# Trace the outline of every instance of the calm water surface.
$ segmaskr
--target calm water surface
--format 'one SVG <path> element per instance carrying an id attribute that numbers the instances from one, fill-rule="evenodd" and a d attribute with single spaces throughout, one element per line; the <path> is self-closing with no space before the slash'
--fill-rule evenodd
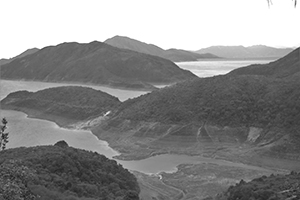
<path id="1" fill-rule="evenodd" d="M 51 145 L 60 140 L 65 140 L 70 146 L 98 152 L 110 158 L 118 153 L 109 147 L 107 142 L 99 140 L 89 131 L 64 129 L 59 127 L 54 123 L 49 121 L 37 119 L 27 118 L 27 115 L 21 112 L 4 110 L 0 110 L 0 117 L 6 117 L 9 123 L 9 142 L 6 147 L 11 148 L 23 146 Z M 146 173 L 150 173 L 169 172 L 176 171 L 178 165 L 184 163 L 213 163 L 222 165 L 235 166 L 252 169 L 263 170 L 262 168 L 229 162 L 221 160 L 183 155 L 160 155 L 138 161 L 117 161 L 125 167 L 131 170 L 135 170 Z M 231 70 L 239 67 L 255 63 L 266 63 L 272 60 L 230 61 L 219 60 L 217 61 L 205 61 L 182 63 L 177 63 L 180 67 L 191 71 L 200 77 L 204 77 L 226 73 Z M 40 82 L 20 81 L 16 81 L 0 80 L 0 99 L 2 99 L 12 92 L 22 90 L 35 91 L 51 87 L 55 87 L 69 85 L 79 85 L 81 84 L 51 83 Z M 81 85 L 91 87 L 95 89 L 103 91 L 117 97 L 122 101 L 148 93 L 144 91 L 137 91 L 114 89 L 102 86 L 88 85 Z"/>
<path id="2" fill-rule="evenodd" d="M 176 63 L 178 66 L 184 69 L 188 70 L 192 72 L 196 75 L 200 77 L 208 77 L 227 73 L 234 69 L 241 67 L 246 66 L 253 64 L 263 64 L 268 63 L 274 61 L 274 59 L 266 59 L 246 60 L 232 60 L 217 59 L 213 60 L 206 60 L 191 62 L 180 62 Z"/>

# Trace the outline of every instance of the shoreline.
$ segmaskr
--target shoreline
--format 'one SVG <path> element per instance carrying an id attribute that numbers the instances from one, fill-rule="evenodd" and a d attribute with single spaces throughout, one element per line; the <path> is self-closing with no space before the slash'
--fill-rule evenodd
<path id="1" fill-rule="evenodd" d="M 214 156 L 214 157 L 207 155 L 203 154 L 203 152 L 195 153 L 188 153 L 170 152 L 162 151 L 154 152 L 156 151 L 149 153 L 151 154 L 144 154 L 140 155 L 128 154 L 126 156 L 126 152 L 122 152 L 122 149 L 113 146 L 107 141 L 100 138 L 95 134 L 93 132 L 89 127 L 83 128 L 74 128 L 73 123 L 67 123 L 66 121 L 72 121 L 76 123 L 77 121 L 77 123 L 80 121 L 70 120 L 69 119 L 63 122 L 59 121 L 59 120 L 55 120 L 51 117 L 53 117 L 57 119 L 57 116 L 52 116 L 45 115 L 48 117 L 42 116 L 38 116 L 32 113 L 24 111 L 25 110 L 19 109 L 6 109 L 0 108 L 3 110 L 10 110 L 25 113 L 27 118 L 29 118 L 49 121 L 52 122 L 58 126 L 58 128 L 66 129 L 71 130 L 80 130 L 89 131 L 97 140 L 106 142 L 109 148 L 113 151 L 118 153 L 118 155 L 111 156 L 113 157 L 111 158 L 121 161 L 139 161 L 147 159 L 153 157 L 163 155 L 182 155 L 203 158 L 211 159 L 228 162 L 228 163 L 239 164 L 247 166 L 248 165 L 249 166 L 261 168 L 266 170 L 270 170 L 274 171 L 283 172 L 291 171 L 291 170 L 284 168 L 265 166 L 256 162 L 257 163 L 252 163 L 250 159 L 248 162 L 243 162 L 239 159 L 236 160 L 232 158 L 228 157 Z M 292 162 L 294 161 L 292 160 L 286 160 Z M 178 168 L 180 164 L 175 167 Z M 190 164 L 188 163 L 181 163 L 184 164 Z"/>
<path id="2" fill-rule="evenodd" d="M 123 87 L 119 87 L 107 84 L 98 84 L 89 82 L 85 83 L 84 82 L 68 81 L 44 81 L 40 80 L 22 79 L 9 79 L 0 77 L 0 80 L 9 81 L 18 81 L 29 82 L 44 83 L 63 84 L 76 85 L 88 87 L 97 86 L 101 87 L 105 87 L 113 89 L 125 90 L 127 91 L 146 92 L 151 92 L 157 89 L 160 89 L 155 86 L 156 85 L 167 85 L 163 83 L 161 84 L 154 84 L 148 83 L 154 86 L 153 87 L 157 88 L 153 90 L 145 88 L 137 88 Z"/>
<path id="3" fill-rule="evenodd" d="M 207 176 L 205 171 L 207 167 L 212 167 L 211 171 L 215 170 L 222 173 L 221 177 L 216 177 L 212 180 L 208 179 L 209 183 L 218 186 L 222 185 L 225 189 L 227 182 L 225 184 L 221 181 L 229 179 L 223 176 L 223 174 L 227 174 L 225 170 L 230 170 L 234 172 L 235 169 L 239 169 L 239 170 L 244 172 L 244 176 L 248 178 L 243 180 L 250 180 L 250 175 L 247 174 L 247 172 L 256 174 L 254 178 L 257 176 L 269 174 L 274 173 L 269 169 L 265 168 L 261 169 L 255 167 L 258 167 L 252 164 L 253 168 L 243 167 L 244 163 L 237 163 L 240 165 L 235 165 L 235 163 L 222 158 L 212 158 L 208 157 L 208 160 L 213 159 L 217 162 L 201 161 L 196 163 L 190 162 L 182 162 L 181 164 L 177 164 L 174 170 L 170 171 L 162 169 L 159 173 L 147 173 L 142 171 L 132 170 L 125 166 L 124 168 L 128 169 L 131 173 L 135 175 L 140 186 L 141 190 L 140 196 L 147 195 L 144 197 L 154 197 L 158 195 L 160 196 L 162 195 L 168 197 L 168 196 L 175 197 L 185 196 L 193 193 L 190 191 L 186 190 L 184 186 L 181 187 L 180 183 L 183 182 L 190 181 L 189 175 L 193 177 L 200 185 L 198 186 L 201 187 L 203 181 L 207 182 L 206 178 Z M 16 111 L 21 112 L 26 114 L 26 118 L 30 118 L 49 121 L 54 123 L 58 128 L 69 129 L 67 125 L 65 126 L 61 126 L 55 121 L 32 115 L 22 111 Z M 107 141 L 99 139 L 89 128 L 85 129 L 75 128 L 69 130 L 88 130 L 95 137 L 99 140 L 107 142 L 108 146 L 115 151 L 115 148 L 112 148 Z M 158 154 L 153 153 L 148 156 L 142 159 L 158 156 L 164 153 Z M 203 172 L 203 177 L 198 175 L 193 176 L 193 174 L 196 172 L 202 174 Z M 192 174 L 189 174 L 189 169 L 194 172 Z M 172 184 L 171 180 L 175 180 L 175 185 Z M 174 154 L 170 152 L 166 152 L 167 155 Z M 143 160 L 141 159 L 134 159 L 132 161 Z M 180 180 L 175 178 L 180 175 Z M 203 184 L 203 190 L 205 190 L 205 184 Z M 251 175 L 251 180 L 253 177 L 255 175 Z M 219 193 L 224 189 L 220 189 Z M 190 156 L 192 155 L 182 154 L 185 155 Z M 65 124 L 62 121 L 61 124 Z M 4 109 L 7 110 L 12 110 L 10 109 Z M 115 159 L 114 156 L 111 158 Z M 280 172 L 276 172 L 277 174 Z"/>

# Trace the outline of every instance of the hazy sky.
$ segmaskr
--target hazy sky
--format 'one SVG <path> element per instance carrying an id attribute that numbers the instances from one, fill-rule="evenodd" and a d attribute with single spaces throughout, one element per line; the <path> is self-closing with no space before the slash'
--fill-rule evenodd
<path id="1" fill-rule="evenodd" d="M 165 49 L 172 48 L 177 48 L 189 50 L 195 50 L 213 45 L 242 45 L 246 46 L 260 44 L 279 47 L 293 47 L 300 46 L 300 1 L 297 8 L 294 8 L 292 0 L 273 0 L 273 5 L 269 8 L 266 0 L 0 0 L 0 19 L 1 24 L 0 39 L 0 58 L 9 58 L 17 55 L 29 48 L 35 47 L 40 48 L 51 45 L 56 45 L 60 43 L 73 41 L 87 43 L 95 40 L 103 41 L 116 35 L 127 36 L 148 43 L 152 43 Z"/>

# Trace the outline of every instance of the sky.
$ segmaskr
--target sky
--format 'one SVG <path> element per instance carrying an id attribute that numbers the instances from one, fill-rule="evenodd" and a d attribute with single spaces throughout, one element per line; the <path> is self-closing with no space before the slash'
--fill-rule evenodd
<path id="1" fill-rule="evenodd" d="M 55 45 L 65 42 L 75 42 L 86 43 L 97 40 L 102 42 L 116 35 L 125 36 L 144 42 L 156 45 L 165 49 L 173 48 L 189 50 L 196 50 L 215 45 L 241 45 L 248 46 L 261 44 L 276 47 L 300 47 L 300 1 L 295 9 L 293 0 L 272 0 L 273 4 L 269 8 L 267 0 L 25 0 L 0 0 L 0 58 L 11 58 L 30 48 L 41 48 Z"/>

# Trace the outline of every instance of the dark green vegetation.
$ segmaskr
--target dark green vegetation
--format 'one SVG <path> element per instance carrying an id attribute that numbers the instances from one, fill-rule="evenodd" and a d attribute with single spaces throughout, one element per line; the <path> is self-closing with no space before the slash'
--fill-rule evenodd
<path id="1" fill-rule="evenodd" d="M 10 133 L 6 132 L 7 127 L 7 123 L 8 123 L 6 119 L 4 117 L 1 122 L 3 123 L 0 126 L 0 149 L 4 150 L 6 147 L 7 142 L 8 144 L 8 134 Z"/>
<path id="2" fill-rule="evenodd" d="M 117 200 L 139 199 L 138 194 L 140 190 L 135 177 L 115 161 L 107 158 L 95 152 L 91 152 L 57 144 L 53 146 L 41 146 L 35 147 L 10 149 L 0 152 L 0 194 L 5 200 L 22 199 L 61 200 L 74 200 L 78 199 L 91 200 Z"/>
<path id="3" fill-rule="evenodd" d="M 101 84 L 117 87 L 136 89 L 142 89 L 153 90 L 154 88 L 151 84 L 168 84 L 197 77 L 190 72 L 180 68 L 171 61 L 158 57 L 140 53 L 129 50 L 117 48 L 100 42 L 95 41 L 87 44 L 71 43 L 65 43 L 54 46 L 46 47 L 33 54 L 22 58 L 16 59 L 9 63 L 1 66 L 1 76 L 5 79 L 15 79 L 56 82 L 73 82 Z"/>
<path id="4" fill-rule="evenodd" d="M 114 37 L 106 40 L 105 43 L 120 48 L 132 50 L 138 52 L 152 55 L 161 57 L 172 61 L 175 62 L 192 61 L 196 61 L 200 59 L 211 59 L 220 58 L 210 53 L 202 54 L 198 54 L 193 52 L 177 49 L 171 49 L 165 50 L 157 46 L 151 44 L 147 44 L 127 37 L 120 36 L 116 36 Z"/>
<path id="5" fill-rule="evenodd" d="M 115 114 L 116 118 L 129 120 L 178 124 L 197 123 L 208 123 L 223 126 L 247 126 L 264 127 L 268 126 L 277 127 L 294 127 L 300 125 L 299 119 L 300 115 L 300 89 L 300 81 L 291 82 L 269 79 L 257 76 L 218 76 L 218 77 L 198 79 L 193 81 L 186 82 L 162 89 L 125 102 L 121 106 Z"/>
<path id="6" fill-rule="evenodd" d="M 213 46 L 206 48 L 201 49 L 195 52 L 203 54 L 204 53 L 210 53 L 216 55 L 220 57 L 229 58 L 279 58 L 284 56 L 294 50 L 291 48 L 287 48 L 283 49 L 270 47 L 262 45 L 256 45 L 254 46 L 247 47 L 241 46 Z"/>
<path id="7" fill-rule="evenodd" d="M 296 200 L 300 199 L 300 173 L 294 172 L 289 173 L 291 174 L 285 175 L 272 175 L 268 177 L 267 176 L 263 176 L 246 183 L 246 182 L 242 180 L 234 186 L 230 186 L 228 190 L 223 194 L 219 195 L 214 199 L 219 200 L 234 200 L 239 199 L 244 200 L 242 199 L 257 200 Z"/>
<path id="8" fill-rule="evenodd" d="M 261 75 L 269 77 L 277 78 L 292 79 L 299 80 L 300 78 L 300 48 L 297 48 L 287 56 L 275 61 L 268 64 L 260 65 L 252 65 L 236 69 L 229 73 L 232 75 Z"/>
<path id="9" fill-rule="evenodd" d="M 36 92 L 20 91 L 9 94 L 6 98 L 1 101 L 1 105 L 2 109 L 13 109 L 22 111 L 34 117 L 47 119 L 54 121 L 60 125 L 64 125 L 73 122 L 85 120 L 91 117 L 97 117 L 103 115 L 121 103 L 118 99 L 104 92 L 85 87 L 71 86 L 66 86 L 64 87 L 50 88 Z"/>

